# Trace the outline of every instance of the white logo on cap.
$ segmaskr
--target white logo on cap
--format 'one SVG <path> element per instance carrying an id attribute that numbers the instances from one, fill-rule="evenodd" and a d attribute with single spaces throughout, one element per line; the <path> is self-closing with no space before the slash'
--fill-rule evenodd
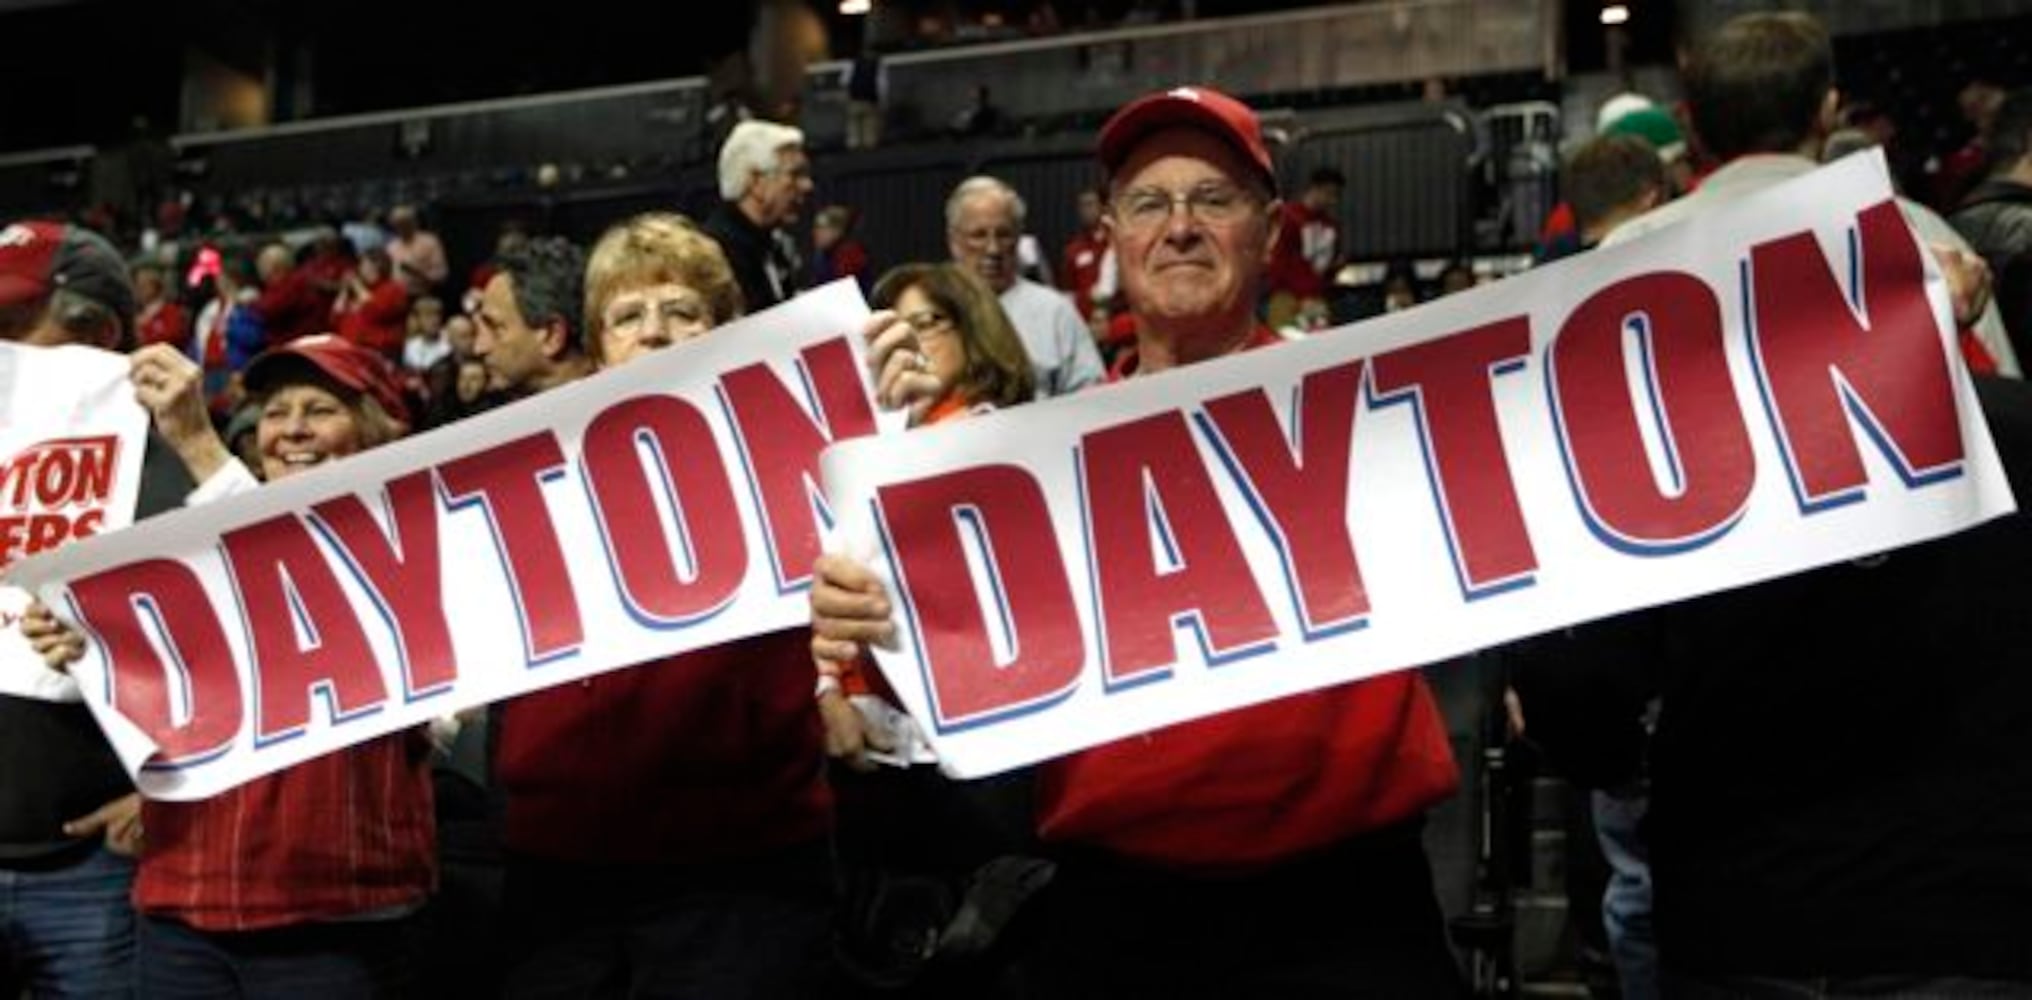
<path id="1" fill-rule="evenodd" d="M 28 246 L 36 241 L 36 232 L 28 226 L 16 224 L 8 226 L 5 230 L 0 230 L 0 247 Z"/>
<path id="2" fill-rule="evenodd" d="M 1175 97 L 1190 100 L 1196 102 L 1201 101 L 1201 94 L 1197 89 L 1190 87 L 1178 87 L 1170 90 L 1169 95 Z"/>

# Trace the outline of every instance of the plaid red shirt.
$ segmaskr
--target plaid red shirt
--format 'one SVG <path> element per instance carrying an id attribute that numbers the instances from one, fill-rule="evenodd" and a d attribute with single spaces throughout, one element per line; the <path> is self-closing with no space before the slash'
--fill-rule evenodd
<path id="1" fill-rule="evenodd" d="M 394 911 L 420 906 L 436 884 L 435 833 L 427 738 L 419 731 L 395 734 L 315 759 L 198 802 L 144 802 L 145 847 L 135 885 L 135 906 L 149 915 L 169 917 L 206 931 L 248 931 Z"/>

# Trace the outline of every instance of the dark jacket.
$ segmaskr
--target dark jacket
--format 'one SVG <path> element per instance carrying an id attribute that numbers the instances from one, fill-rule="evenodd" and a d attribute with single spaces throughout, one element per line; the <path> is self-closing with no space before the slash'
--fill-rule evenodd
<path id="1" fill-rule="evenodd" d="M 790 297 L 796 290 L 794 283 L 797 270 L 795 263 L 786 256 L 772 232 L 754 224 L 732 203 L 722 201 L 701 227 L 720 245 L 742 290 L 746 313 L 751 314 L 773 306 Z M 772 279 L 771 267 L 781 278 Z"/>
<path id="2" fill-rule="evenodd" d="M 2032 983 L 2032 910 L 2032 739 L 2032 672 L 2023 667 L 2032 621 L 2025 613 L 2026 565 L 2032 565 L 2032 516 L 2022 510 L 1946 538 L 1600 622 L 1577 631 L 1569 663 L 1576 670 L 1654 669 L 1662 702 L 1649 758 L 1651 800 L 1643 831 L 1650 848 L 1659 950 L 1670 968 L 1705 976 L 1962 976 Z M 1982 408 L 2016 496 L 2032 491 L 2032 384 L 1978 377 Z M 1632 702 L 1604 685 L 1601 712 L 1626 716 Z"/>
<path id="3" fill-rule="evenodd" d="M 1995 298 L 2015 350 L 2023 357 L 2032 344 L 2032 186 L 1993 177 L 1973 190 L 1949 221 L 1985 259 L 1993 273 Z"/>

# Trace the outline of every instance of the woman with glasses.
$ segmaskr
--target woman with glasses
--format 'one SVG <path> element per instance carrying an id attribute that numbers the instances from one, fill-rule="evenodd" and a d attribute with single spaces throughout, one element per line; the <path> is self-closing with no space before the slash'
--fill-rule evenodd
<path id="1" fill-rule="evenodd" d="M 713 240 L 682 215 L 655 212 L 638 215 L 609 229 L 589 254 L 585 285 L 587 350 L 601 368 L 616 366 L 661 348 L 698 337 L 743 314 L 743 296 L 724 253 Z"/>
<path id="2" fill-rule="evenodd" d="M 725 643 L 521 696 L 501 705 L 494 776 L 504 795 L 507 997 L 698 996 L 797 999 L 816 995 L 826 973 L 833 908 L 832 813 L 805 630 L 790 630 Z M 720 245 L 680 215 L 647 212 L 612 226 L 588 254 L 584 279 L 584 348 L 600 368 L 628 365 L 700 337 L 743 315 L 743 293 Z"/>
<path id="3" fill-rule="evenodd" d="M 953 264 L 911 264 L 892 269 L 878 282 L 873 299 L 876 308 L 893 310 L 912 327 L 927 367 L 950 390 L 927 414 L 924 423 L 934 423 L 982 407 L 1006 407 L 1030 400 L 1035 390 L 1028 354 L 994 294 L 981 279 Z"/>
<path id="4" fill-rule="evenodd" d="M 848 892 L 839 950 L 848 975 L 891 988 L 909 981 L 930 995 L 985 995 L 994 971 L 980 960 L 995 937 L 982 921 L 954 923 L 962 896 L 971 890 L 992 894 L 991 885 L 1022 881 L 1035 873 L 1035 864 L 1016 857 L 1028 844 L 1027 823 L 1015 819 L 1021 781 L 953 783 L 938 773 L 922 740 L 870 663 L 826 664 L 818 695 L 829 753 L 852 768 L 834 778 L 839 800 L 839 851 Z M 875 288 L 874 306 L 892 311 L 913 330 L 919 365 L 947 388 L 920 422 L 930 424 L 1027 402 L 1036 391 L 1031 361 L 995 294 L 984 280 L 962 265 L 908 264 L 885 273 Z M 934 944 L 941 958 L 935 979 L 925 966 Z M 874 761 L 897 765 L 876 772 Z"/>

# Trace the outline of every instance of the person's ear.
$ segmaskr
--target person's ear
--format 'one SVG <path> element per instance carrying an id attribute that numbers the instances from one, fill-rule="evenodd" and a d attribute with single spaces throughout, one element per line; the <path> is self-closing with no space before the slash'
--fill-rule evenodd
<path id="1" fill-rule="evenodd" d="M 1268 222 L 1262 252 L 1262 258 L 1266 263 L 1272 260 L 1284 218 L 1281 209 L 1281 200 L 1272 198 L 1265 208 Z"/>
<path id="2" fill-rule="evenodd" d="M 572 340 L 572 331 L 568 322 L 560 317 L 549 322 L 542 328 L 541 343 L 545 357 L 555 360 L 563 359 L 570 351 Z"/>

